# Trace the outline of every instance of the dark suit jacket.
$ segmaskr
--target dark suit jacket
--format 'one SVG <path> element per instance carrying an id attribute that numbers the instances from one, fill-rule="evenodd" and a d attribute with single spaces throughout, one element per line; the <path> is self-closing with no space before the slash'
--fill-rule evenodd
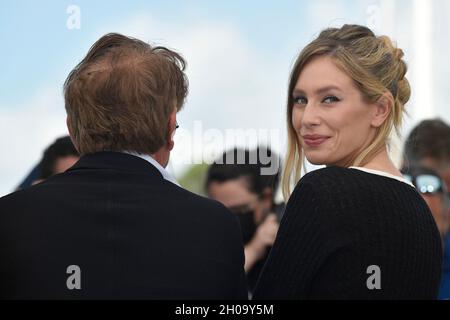
<path id="1" fill-rule="evenodd" d="M 111 152 L 103 152 L 84 156 L 67 172 L 57 175 L 38 185 L 11 194 L 0 199 L 0 298 L 15 299 L 234 299 L 247 299 L 245 279 L 243 246 L 237 219 L 223 206 L 217 202 L 193 194 L 164 179 L 158 170 L 145 160 L 131 155 Z M 80 272 L 67 270 L 72 265 L 79 267 Z M 81 289 L 73 288 L 79 282 Z"/>

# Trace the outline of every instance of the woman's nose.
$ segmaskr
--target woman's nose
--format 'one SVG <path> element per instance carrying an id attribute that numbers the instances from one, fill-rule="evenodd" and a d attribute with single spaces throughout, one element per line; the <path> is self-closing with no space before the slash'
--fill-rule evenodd
<path id="1" fill-rule="evenodd" d="M 312 103 L 305 106 L 301 121 L 302 126 L 316 126 L 320 124 L 321 122 L 319 111 L 317 107 L 313 104 Z"/>

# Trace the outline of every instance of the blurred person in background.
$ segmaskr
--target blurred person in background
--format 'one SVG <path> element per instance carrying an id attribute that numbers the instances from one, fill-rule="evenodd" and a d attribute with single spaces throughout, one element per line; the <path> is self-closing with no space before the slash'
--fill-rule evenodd
<path id="1" fill-rule="evenodd" d="M 166 169 L 174 143 L 173 139 L 177 128 L 177 114 L 183 106 L 188 90 L 184 59 L 176 52 L 164 47 L 154 47 L 140 40 L 113 33 L 101 37 L 91 48 L 84 59 L 71 71 L 64 85 L 64 94 L 69 134 L 81 157 L 77 163 L 64 173 L 53 176 L 34 186 L 0 198 L 0 298 L 9 299 L 247 299 L 243 246 L 238 222 L 231 212 L 218 202 L 194 194 L 182 188 Z"/>
<path id="2" fill-rule="evenodd" d="M 262 268 L 275 239 L 279 224 L 284 208 L 284 204 L 276 204 L 275 197 L 279 182 L 280 160 L 278 156 L 268 148 L 260 147 L 251 151 L 236 148 L 226 152 L 208 168 L 206 180 L 206 192 L 209 197 L 222 203 L 236 215 L 240 222 L 245 249 L 245 268 L 250 296 L 253 291 Z M 273 169 L 265 174 L 262 170 L 272 166 Z"/>
<path id="3" fill-rule="evenodd" d="M 40 173 L 37 180 L 32 183 L 34 184 L 41 182 L 54 175 L 64 172 L 75 164 L 79 159 L 79 155 L 72 142 L 69 135 L 64 137 L 59 138 L 44 151 L 43 157 L 39 165 Z"/>
<path id="4" fill-rule="evenodd" d="M 411 165 L 419 165 L 434 169 L 445 182 L 447 186 L 447 190 L 450 190 L 450 126 L 441 119 L 422 120 L 416 127 L 414 127 L 411 131 L 405 142 L 404 149 L 404 160 L 403 167 L 407 167 Z"/>
<path id="5" fill-rule="evenodd" d="M 65 136 L 58 139 L 44 151 L 43 157 L 40 164 L 40 179 L 44 180 L 54 175 L 64 172 L 75 164 L 79 159 L 79 155 L 72 142 L 70 136 Z"/>
<path id="6" fill-rule="evenodd" d="M 401 172 L 405 178 L 412 183 L 422 196 L 430 209 L 443 240 L 445 239 L 449 229 L 449 202 L 448 204 L 449 196 L 445 182 L 443 180 L 435 170 L 421 166 L 412 166 L 408 167 L 402 168 Z"/>
<path id="7" fill-rule="evenodd" d="M 20 184 L 17 190 L 22 189 L 43 181 L 51 176 L 64 172 L 76 163 L 79 159 L 79 155 L 72 142 L 69 136 L 65 136 L 57 139 L 44 151 L 41 161 L 36 165 L 24 180 Z"/>
<path id="8" fill-rule="evenodd" d="M 450 128 L 442 119 L 431 119 L 422 121 L 412 129 L 405 142 L 404 148 L 403 169 L 402 171 L 406 177 L 411 178 L 427 203 L 435 219 L 443 239 L 444 252 L 443 265 L 443 272 L 439 294 L 439 299 L 450 299 L 450 236 L 448 232 L 449 226 L 450 205 L 448 192 L 450 185 Z"/>

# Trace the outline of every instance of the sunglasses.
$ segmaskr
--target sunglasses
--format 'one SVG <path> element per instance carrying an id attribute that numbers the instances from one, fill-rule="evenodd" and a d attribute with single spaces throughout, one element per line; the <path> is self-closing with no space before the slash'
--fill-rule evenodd
<path id="1" fill-rule="evenodd" d="M 422 174 L 414 176 L 406 174 L 403 174 L 404 178 L 413 184 L 420 193 L 425 194 L 448 193 L 442 180 L 437 176 L 429 174 Z"/>

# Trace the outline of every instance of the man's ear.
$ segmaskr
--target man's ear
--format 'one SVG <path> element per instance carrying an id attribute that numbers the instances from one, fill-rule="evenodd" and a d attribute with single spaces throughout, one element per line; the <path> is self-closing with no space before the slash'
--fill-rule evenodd
<path id="1" fill-rule="evenodd" d="M 72 143 L 74 146 L 78 153 L 80 153 L 80 152 L 76 144 L 75 143 L 73 136 L 73 133 L 70 120 L 68 115 L 66 118 L 66 123 L 70 138 L 72 142 Z"/>
<path id="2" fill-rule="evenodd" d="M 392 94 L 388 91 L 387 91 L 373 104 L 374 110 L 372 117 L 371 125 L 377 128 L 381 126 L 389 115 L 392 110 L 392 107 L 394 103 L 394 100 Z"/>
<path id="3" fill-rule="evenodd" d="M 175 133 L 177 124 L 176 117 L 177 112 L 176 109 L 174 111 L 170 113 L 168 122 L 168 126 L 167 147 L 170 152 L 172 150 L 174 146 L 174 142 L 173 138 Z"/>

